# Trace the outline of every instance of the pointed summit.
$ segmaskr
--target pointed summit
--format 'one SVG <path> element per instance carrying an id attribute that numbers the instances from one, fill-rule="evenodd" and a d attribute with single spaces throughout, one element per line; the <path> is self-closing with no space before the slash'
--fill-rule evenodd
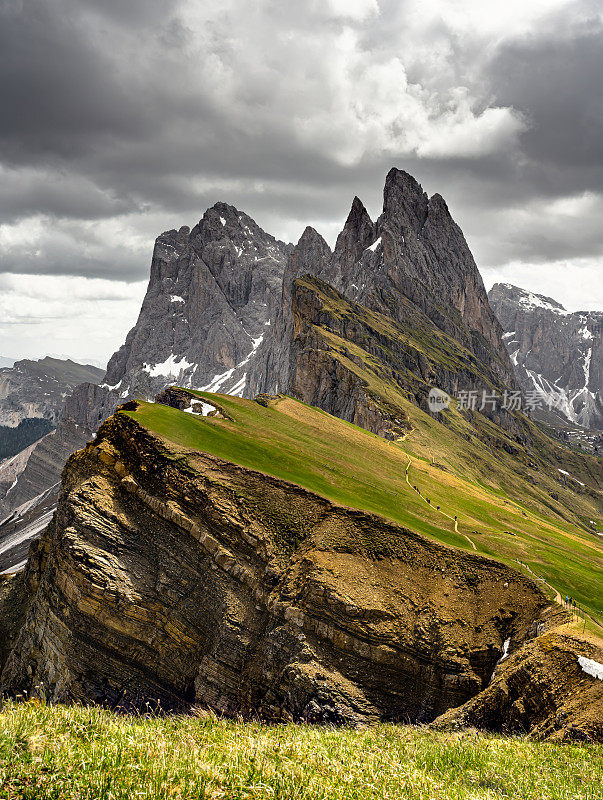
<path id="1" fill-rule="evenodd" d="M 394 230 L 411 227 L 418 234 L 421 230 L 427 217 L 429 203 L 427 194 L 413 176 L 402 170 L 393 167 L 386 177 L 384 193 L 383 219 L 388 228 Z"/>
<path id="2" fill-rule="evenodd" d="M 283 281 L 283 297 L 287 308 L 289 303 L 291 284 L 294 279 L 306 273 L 323 274 L 325 269 L 325 265 L 329 264 L 332 257 L 332 252 L 327 242 L 313 227 L 307 226 L 290 256 L 286 266 Z"/>
<path id="3" fill-rule="evenodd" d="M 375 231 L 376 227 L 361 200 L 355 196 L 352 205 L 343 229 L 337 239 L 334 254 L 342 272 L 356 262 L 366 248 L 373 243 L 376 237 Z"/>

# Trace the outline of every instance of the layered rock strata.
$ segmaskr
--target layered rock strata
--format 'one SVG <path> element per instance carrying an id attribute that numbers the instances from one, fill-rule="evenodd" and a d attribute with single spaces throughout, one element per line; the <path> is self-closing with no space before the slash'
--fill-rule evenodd
<path id="1" fill-rule="evenodd" d="M 102 426 L 95 442 L 71 457 L 66 467 L 57 513 L 40 541 L 35 543 L 25 572 L 0 585 L 4 639 L 1 685 L 10 694 L 41 687 L 48 698 L 130 706 L 151 701 L 170 706 L 204 705 L 224 714 L 346 723 L 379 720 L 429 720 L 474 696 L 487 685 L 507 639 L 514 650 L 530 633 L 534 622 L 552 611 L 548 601 L 534 583 L 494 560 L 439 544 L 374 515 L 341 507 L 300 487 L 200 452 L 178 447 L 141 427 L 132 415 L 120 411 Z"/>
<path id="2" fill-rule="evenodd" d="M 452 709 L 437 720 L 436 727 L 453 728 L 471 726 L 490 731 L 508 734 L 529 734 L 532 738 L 556 741 L 603 741 L 603 648 L 581 637 L 555 632 L 549 632 L 539 637 L 502 662 L 496 672 L 492 683 L 482 692 L 459 708 Z"/>

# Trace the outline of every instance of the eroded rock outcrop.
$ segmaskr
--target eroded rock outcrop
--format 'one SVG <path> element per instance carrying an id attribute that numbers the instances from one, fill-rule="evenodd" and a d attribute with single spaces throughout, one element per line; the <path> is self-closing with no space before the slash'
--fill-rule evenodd
<path id="1" fill-rule="evenodd" d="M 522 648 L 500 664 L 490 685 L 482 692 L 459 708 L 450 710 L 434 723 L 435 727 L 450 728 L 473 726 L 481 729 L 509 734 L 529 734 L 532 738 L 559 741 L 603 741 L 603 649 L 588 640 L 567 634 L 551 632 L 542 635 Z"/>
<path id="2" fill-rule="evenodd" d="M 300 487 L 194 450 L 178 447 L 141 427 L 133 417 L 119 411 L 102 426 L 95 442 L 71 457 L 66 467 L 57 514 L 40 541 L 35 543 L 25 572 L 0 585 L 0 604 L 10 599 L 10 614 L 0 614 L 5 628 L 1 685 L 10 694 L 42 687 L 48 699 L 90 701 L 128 705 L 157 700 L 168 706 L 203 704 L 225 714 L 353 723 L 381 719 L 426 721 L 467 700 L 487 686 L 506 639 L 514 650 L 529 634 L 534 620 L 551 613 L 550 603 L 534 583 L 494 560 L 438 544 L 374 515 L 341 507 Z M 16 600 L 25 585 L 29 591 L 21 606 Z"/>

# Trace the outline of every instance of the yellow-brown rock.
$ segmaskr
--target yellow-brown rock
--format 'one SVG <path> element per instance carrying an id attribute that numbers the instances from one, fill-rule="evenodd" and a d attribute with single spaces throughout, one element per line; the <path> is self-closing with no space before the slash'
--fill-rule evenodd
<path id="1" fill-rule="evenodd" d="M 12 622 L 4 622 L 1 681 L 4 692 L 43 690 L 49 700 L 96 702 L 127 707 L 158 701 L 164 706 L 204 705 L 229 715 L 354 723 L 381 719 L 427 721 L 473 697 L 488 685 L 506 638 L 514 651 L 531 633 L 534 621 L 553 612 L 548 600 L 534 583 L 503 565 L 476 554 L 446 547 L 369 513 L 343 508 L 296 485 L 170 443 L 142 428 L 133 418 L 119 412 L 102 426 L 95 442 L 73 455 L 66 466 L 56 518 L 33 548 L 27 570 L 0 593 L 1 612 L 11 596 Z"/>

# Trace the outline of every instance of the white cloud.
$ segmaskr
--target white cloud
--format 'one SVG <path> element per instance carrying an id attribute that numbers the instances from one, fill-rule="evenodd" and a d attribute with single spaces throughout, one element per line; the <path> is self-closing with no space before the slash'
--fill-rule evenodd
<path id="1" fill-rule="evenodd" d="M 324 4 L 334 16 L 359 22 L 363 21 L 370 17 L 379 13 L 379 6 L 377 0 L 327 0 Z"/>
<path id="2" fill-rule="evenodd" d="M 64 354 L 78 361 L 94 361 L 104 364 L 112 353 L 121 345 L 128 330 L 135 323 L 147 282 L 130 283 L 72 276 L 36 276 L 15 274 L 0 276 L 0 353 L 14 356 L 39 358 L 52 353 Z"/>
<path id="3" fill-rule="evenodd" d="M 536 263 L 524 261 L 513 261 L 500 267 L 482 269 L 484 282 L 488 290 L 496 282 L 510 283 L 530 291 L 551 297 L 561 303 L 568 311 L 603 310 L 603 283 L 601 279 L 603 268 L 603 258 L 581 258 Z"/>
<path id="4" fill-rule="evenodd" d="M 524 35 L 533 31 L 542 20 L 569 6 L 576 6 L 573 0 L 504 0 L 447 0 L 425 0 L 417 5 L 424 20 L 439 18 L 452 30 L 463 35 L 475 35 L 492 42 Z"/>
<path id="5" fill-rule="evenodd" d="M 459 57 L 449 45 L 438 48 L 428 68 L 418 69 L 413 31 L 418 35 L 420 49 L 430 37 L 423 18 L 419 26 L 408 26 L 404 17 L 377 46 L 372 36 L 377 35 L 379 20 L 376 3 L 331 1 L 325 5 L 299 6 L 294 29 L 285 24 L 275 29 L 275 4 L 269 0 L 252 4 L 232 3 L 213 12 L 190 7 L 189 24 L 194 45 L 187 55 L 186 68 L 193 82 L 201 82 L 219 114 L 226 116 L 233 128 L 249 132 L 263 129 L 280 130 L 307 150 L 327 155 L 348 167 L 375 156 L 474 157 L 515 146 L 518 135 L 526 125 L 512 108 L 500 107 L 489 97 L 484 97 L 481 86 L 470 86 L 471 70 L 463 76 L 454 63 Z M 331 15 L 339 9 L 347 9 L 347 16 L 363 24 L 353 24 L 341 14 L 335 22 Z M 412 63 L 416 78 L 408 80 L 407 63 Z M 435 70 L 439 76 L 436 83 L 423 78 Z"/>
<path id="6" fill-rule="evenodd" d="M 14 222 L 0 225 L 0 271 L 49 274 L 76 273 L 92 275 L 100 274 L 119 279 L 132 273 L 138 264 L 148 264 L 154 237 L 140 229 L 141 220 L 132 215 L 110 217 L 98 220 L 85 220 L 52 217 L 45 215 L 26 216 Z"/>

